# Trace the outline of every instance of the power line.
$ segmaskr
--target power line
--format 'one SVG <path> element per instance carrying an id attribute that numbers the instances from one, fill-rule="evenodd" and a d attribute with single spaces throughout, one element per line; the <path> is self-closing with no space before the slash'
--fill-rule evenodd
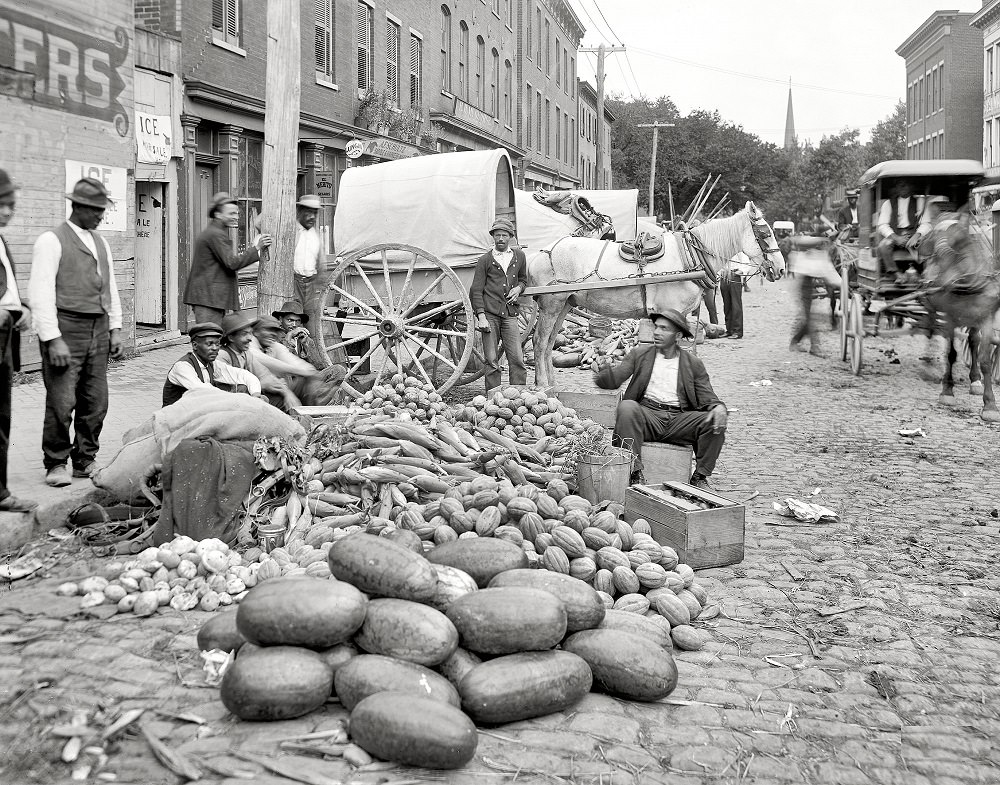
<path id="1" fill-rule="evenodd" d="M 761 76 L 670 56 L 663 53 L 632 46 L 630 50 L 652 57 L 679 63 L 693 67 L 711 71 L 760 81 L 792 86 L 803 89 L 872 98 L 899 100 L 899 96 L 861 92 L 801 83 L 789 83 L 786 79 Z"/>
<path id="2" fill-rule="evenodd" d="M 599 29 L 594 19 L 590 14 L 586 7 L 583 4 L 582 0 L 578 0 L 575 4 L 586 17 L 591 25 L 591 29 L 603 38 L 609 41 L 607 43 L 614 43 L 605 36 Z"/>
<path id="3" fill-rule="evenodd" d="M 596 0 L 590 0 L 593 4 L 608 30 L 617 41 L 619 44 L 624 45 L 621 40 L 613 30 L 610 26 L 605 17 L 599 5 Z"/>
<path id="4" fill-rule="evenodd" d="M 630 97 L 634 100 L 636 100 L 636 95 L 628 84 L 628 81 L 623 67 L 620 60 L 616 58 L 618 67 L 621 74 L 623 78 L 623 82 L 628 90 Z"/>

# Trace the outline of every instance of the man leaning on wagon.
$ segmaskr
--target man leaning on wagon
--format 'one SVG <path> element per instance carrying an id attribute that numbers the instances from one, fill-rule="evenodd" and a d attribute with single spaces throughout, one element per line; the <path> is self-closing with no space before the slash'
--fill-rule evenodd
<path id="1" fill-rule="evenodd" d="M 912 182 L 902 179 L 897 182 L 894 197 L 884 201 L 878 214 L 877 229 L 879 237 L 878 252 L 885 274 L 894 278 L 896 284 L 903 283 L 907 280 L 893 256 L 895 249 L 903 248 L 914 252 L 919 245 L 921 238 L 926 236 L 931 229 L 924 214 L 924 200 L 918 196 L 914 196 Z"/>
<path id="2" fill-rule="evenodd" d="M 613 443 L 631 449 L 636 458 L 631 479 L 631 484 L 644 483 L 641 458 L 643 442 L 654 441 L 694 447 L 696 466 L 689 482 L 695 486 L 706 488 L 724 443 L 729 411 L 713 390 L 708 374 L 700 357 L 679 348 L 678 336 L 693 337 L 685 319 L 677 310 L 665 309 L 660 313 L 648 315 L 654 326 L 654 346 L 636 346 L 617 367 L 593 365 L 595 385 L 605 389 L 616 389 L 630 379 L 617 410 Z"/>

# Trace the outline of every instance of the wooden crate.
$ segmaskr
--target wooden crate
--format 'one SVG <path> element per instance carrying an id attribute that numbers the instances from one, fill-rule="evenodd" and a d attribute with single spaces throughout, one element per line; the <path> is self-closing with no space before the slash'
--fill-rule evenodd
<path id="1" fill-rule="evenodd" d="M 615 424 L 617 408 L 622 398 L 622 392 L 618 390 L 604 390 L 595 388 L 587 391 L 565 390 L 557 390 L 554 395 L 566 406 L 575 410 L 579 418 L 588 418 L 608 429 L 613 429 Z"/>
<path id="2" fill-rule="evenodd" d="M 294 415 L 307 431 L 321 424 L 343 424 L 353 412 L 354 407 L 342 405 L 334 405 L 330 406 L 298 406 L 293 411 Z"/>
<path id="3" fill-rule="evenodd" d="M 717 494 L 682 483 L 667 482 L 654 485 L 633 486 L 626 492 L 624 518 L 630 523 L 642 517 L 649 523 L 654 540 L 677 551 L 680 561 L 696 569 L 731 565 L 744 560 L 745 507 Z M 710 504 L 719 505 L 708 509 L 700 509 L 696 505 L 665 495 L 664 490 L 680 491 Z"/>
<path id="4" fill-rule="evenodd" d="M 644 442 L 642 449 L 643 474 L 648 484 L 656 484 L 671 481 L 685 483 L 689 481 L 692 471 L 692 463 L 693 451 L 691 447 L 651 442 Z"/>

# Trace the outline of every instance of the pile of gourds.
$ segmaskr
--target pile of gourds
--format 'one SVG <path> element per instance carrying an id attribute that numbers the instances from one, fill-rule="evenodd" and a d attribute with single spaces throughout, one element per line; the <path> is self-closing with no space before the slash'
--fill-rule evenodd
<path id="1" fill-rule="evenodd" d="M 587 324 L 571 322 L 568 318 L 556 338 L 552 359 L 553 367 L 574 367 L 589 368 L 596 359 L 614 365 L 621 361 L 627 353 L 639 344 L 639 321 L 634 319 L 612 320 L 608 335 L 599 337 L 592 335 Z"/>

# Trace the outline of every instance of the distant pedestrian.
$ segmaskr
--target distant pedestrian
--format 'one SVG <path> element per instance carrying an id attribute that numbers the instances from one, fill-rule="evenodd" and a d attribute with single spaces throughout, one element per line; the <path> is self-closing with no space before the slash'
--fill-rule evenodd
<path id="1" fill-rule="evenodd" d="M 272 244 L 272 236 L 265 234 L 258 235 L 254 245 L 238 256 L 233 250 L 229 230 L 238 226 L 239 220 L 238 203 L 228 193 L 220 192 L 214 196 L 208 215 L 210 223 L 197 239 L 194 246 L 191 265 L 183 301 L 193 308 L 195 323 L 213 322 L 220 325 L 225 312 L 239 310 L 238 287 L 238 271 L 258 261 L 260 249 L 268 247 Z"/>
<path id="2" fill-rule="evenodd" d="M 26 302 L 20 298 L 15 273 L 15 267 L 5 240 L 0 236 L 0 512 L 29 512 L 37 506 L 35 502 L 18 498 L 10 492 L 7 482 L 7 465 L 11 425 L 12 405 L 11 391 L 13 375 L 19 368 L 20 331 L 30 325 L 31 313 Z M 13 217 L 17 194 L 16 188 L 7 172 L 0 168 L 0 228 L 6 227 Z"/>
<path id="3" fill-rule="evenodd" d="M 477 328 L 482 334 L 484 354 L 489 368 L 484 381 L 487 391 L 501 384 L 501 375 L 499 354 L 501 345 L 508 360 L 510 385 L 525 385 L 527 376 L 520 336 L 518 298 L 527 286 L 526 259 L 523 250 L 509 248 L 514 235 L 514 228 L 510 221 L 501 218 L 494 221 L 490 229 L 495 246 L 477 260 L 470 294 L 473 308 L 477 318 Z"/>
<path id="4" fill-rule="evenodd" d="M 95 232 L 112 202 L 102 182 L 92 178 L 78 180 L 68 198 L 71 203 L 71 217 L 53 230 L 42 233 L 34 244 L 29 290 L 33 313 L 33 327 L 40 341 L 43 379 L 47 391 L 42 441 L 47 484 L 59 488 L 72 482 L 65 465 L 71 460 L 73 478 L 91 477 L 99 447 L 99 439 L 108 407 L 107 367 L 109 358 L 120 358 L 124 352 L 121 337 L 122 313 L 108 241 Z M 71 425 L 75 436 L 69 440 Z"/>

